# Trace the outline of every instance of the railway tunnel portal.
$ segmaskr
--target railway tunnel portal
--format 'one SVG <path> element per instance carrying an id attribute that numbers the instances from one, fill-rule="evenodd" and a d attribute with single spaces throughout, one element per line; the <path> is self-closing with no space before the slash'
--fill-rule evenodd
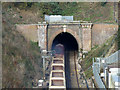
<path id="1" fill-rule="evenodd" d="M 63 44 L 65 49 L 65 51 L 73 50 L 77 50 L 78 52 L 78 47 L 79 47 L 78 43 L 74 36 L 67 32 L 61 32 L 61 33 L 57 35 L 54 39 L 52 43 L 51 49 L 53 49 L 55 45 L 59 44 Z"/>
<path id="2" fill-rule="evenodd" d="M 75 61 L 80 53 L 81 52 L 83 53 L 87 51 L 87 52 L 91 50 L 92 46 L 97 45 L 98 45 L 104 42 L 118 30 L 118 26 L 117 25 L 101 24 L 93 24 L 90 22 L 86 22 L 74 21 L 66 22 L 62 21 L 64 22 L 39 22 L 38 24 L 22 25 L 17 25 L 17 30 L 23 33 L 26 37 L 27 38 L 31 40 L 36 42 L 37 41 L 42 52 L 42 50 L 44 50 L 49 51 L 53 49 L 55 45 L 59 44 L 59 43 L 64 45 L 65 49 L 65 68 L 66 82 L 66 86 L 69 88 L 75 88 L 79 86 L 73 86 L 78 84 L 74 83 L 78 81 L 75 79 L 75 75 L 77 75 L 75 71 Z M 32 35 L 34 38 L 31 39 L 31 32 L 33 34 L 34 31 L 34 35 Z M 26 28 L 27 28 L 27 30 L 23 29 Z M 27 36 L 26 34 L 27 31 Z M 96 36 L 97 34 L 97 38 Z"/>
<path id="3" fill-rule="evenodd" d="M 66 85 L 67 88 L 78 88 L 77 78 L 78 79 L 76 76 L 76 73 L 77 75 L 75 68 L 76 70 L 76 62 L 75 62 L 78 56 L 78 50 L 79 46 L 77 41 L 73 35 L 67 32 L 62 32 L 58 34 L 54 39 L 52 43 L 51 49 L 54 50 L 55 46 L 59 44 L 62 44 L 64 47 L 64 55 L 65 61 L 64 59 L 65 67 L 65 71 Z"/>
<path id="4" fill-rule="evenodd" d="M 59 23 L 54 23 L 44 24 L 40 24 L 38 27 L 38 33 L 39 45 L 41 48 L 42 49 L 51 50 L 53 42 L 55 43 L 54 41 L 56 40 L 53 40 L 57 37 L 61 37 L 59 36 L 62 35 L 65 37 L 66 34 L 68 36 L 66 37 L 72 36 L 74 37 L 75 41 L 76 41 L 78 46 L 77 47 L 79 52 L 81 51 L 79 50 L 87 51 L 91 50 L 91 29 L 92 23 L 85 23 L 75 22 L 69 23 L 61 22 Z M 74 41 L 71 45 L 68 46 L 73 46 L 72 44 L 76 44 Z M 68 38 L 64 38 L 66 39 Z"/>
<path id="5" fill-rule="evenodd" d="M 94 35 L 94 32 L 96 32 L 91 30 L 94 30 L 93 27 L 92 23 L 86 22 L 78 22 L 72 21 L 74 22 L 55 22 L 43 23 L 39 24 L 38 29 L 38 36 L 39 46 L 40 46 L 42 50 L 46 50 L 49 51 L 53 49 L 55 45 L 59 44 L 63 44 L 65 48 L 65 66 L 66 84 L 67 88 L 75 88 L 79 86 L 77 82 L 78 82 L 77 78 L 76 67 L 76 61 L 81 52 L 83 53 L 87 51 L 87 52 L 91 50 L 92 46 L 92 43 L 96 43 L 92 40 L 96 39 L 93 37 L 97 34 Z M 113 28 L 111 28 L 109 29 L 113 31 Z M 107 34 L 103 35 L 106 36 L 106 35 Z M 101 34 L 100 37 L 102 36 Z M 99 37 L 99 34 L 98 35 Z"/>
<path id="6" fill-rule="evenodd" d="M 39 45 L 41 48 L 41 49 L 49 51 L 53 51 L 56 45 L 61 44 L 64 46 L 64 59 L 65 71 L 66 87 L 69 88 L 79 88 L 79 86 L 77 74 L 77 68 L 76 63 L 81 52 L 83 51 L 87 51 L 91 50 L 91 29 L 92 23 L 88 23 L 72 22 L 57 22 L 53 23 L 53 22 L 48 24 L 46 23 L 39 24 L 38 29 L 38 33 Z"/>

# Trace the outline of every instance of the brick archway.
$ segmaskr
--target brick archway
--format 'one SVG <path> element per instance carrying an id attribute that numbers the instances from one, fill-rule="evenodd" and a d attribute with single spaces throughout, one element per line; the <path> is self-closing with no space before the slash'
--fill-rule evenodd
<path id="1" fill-rule="evenodd" d="M 63 33 L 64 33 L 63 29 L 59 30 L 57 30 L 54 34 L 53 33 L 51 37 L 48 41 L 48 50 L 51 50 L 52 45 L 53 41 L 58 34 Z M 80 41 L 79 37 L 76 32 L 70 29 L 66 29 L 66 32 L 72 35 L 76 40 L 78 45 L 78 49 L 80 49 Z"/>

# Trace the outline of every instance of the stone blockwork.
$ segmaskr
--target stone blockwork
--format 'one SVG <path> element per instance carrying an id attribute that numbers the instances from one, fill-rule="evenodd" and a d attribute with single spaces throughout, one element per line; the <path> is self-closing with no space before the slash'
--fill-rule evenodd
<path id="1" fill-rule="evenodd" d="M 94 24 L 92 28 L 92 47 L 96 45 L 99 45 L 103 43 L 114 34 L 118 31 L 118 25 L 108 24 Z"/>
<path id="2" fill-rule="evenodd" d="M 48 50 L 50 50 L 52 45 L 52 43 L 56 36 L 61 33 L 66 32 L 71 34 L 76 40 L 78 44 L 79 48 L 81 48 L 81 43 L 80 45 L 81 41 L 80 43 L 79 32 L 79 26 L 78 25 L 74 25 L 60 24 L 62 25 L 58 24 L 60 25 L 55 25 L 49 24 L 48 29 Z"/>
<path id="3" fill-rule="evenodd" d="M 39 46 L 43 49 L 47 49 L 50 50 L 52 45 L 53 41 L 58 34 L 66 32 L 71 34 L 76 40 L 78 44 L 79 48 L 79 51 L 82 47 L 83 51 L 88 51 L 92 49 L 90 48 L 96 45 L 99 45 L 103 43 L 110 37 L 117 32 L 118 28 L 118 25 L 108 24 L 95 24 L 87 23 L 67 24 L 48 24 L 44 23 L 46 24 L 33 24 L 23 25 L 25 24 L 21 25 L 16 25 L 16 29 L 23 34 L 26 38 L 27 39 L 35 42 L 39 42 Z"/>
<path id="4" fill-rule="evenodd" d="M 47 36 L 46 38 L 47 34 L 47 24 L 42 24 L 38 25 L 38 37 L 39 47 L 43 47 L 40 49 L 46 49 L 47 47 L 46 48 L 47 44 Z"/>
<path id="5" fill-rule="evenodd" d="M 86 52 L 91 50 L 91 31 L 92 23 L 88 23 L 90 24 L 81 24 L 82 30 L 82 44 L 83 52 Z"/>

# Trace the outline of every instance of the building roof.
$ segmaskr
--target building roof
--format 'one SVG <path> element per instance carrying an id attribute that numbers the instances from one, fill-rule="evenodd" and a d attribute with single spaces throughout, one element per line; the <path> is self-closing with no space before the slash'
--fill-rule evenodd
<path id="1" fill-rule="evenodd" d="M 45 15 L 45 21 L 48 22 L 58 22 L 69 21 L 73 21 L 73 16 L 67 16 L 55 15 Z"/>

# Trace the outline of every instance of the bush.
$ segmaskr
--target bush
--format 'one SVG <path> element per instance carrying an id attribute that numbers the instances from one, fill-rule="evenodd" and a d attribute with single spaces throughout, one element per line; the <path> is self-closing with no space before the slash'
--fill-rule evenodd
<path id="1" fill-rule="evenodd" d="M 107 2 L 101 2 L 101 6 L 105 6 Z"/>
<path id="2" fill-rule="evenodd" d="M 35 3 L 29 2 L 16 2 L 12 4 L 14 5 L 14 6 L 20 9 L 26 9 L 32 7 L 32 5 Z"/>
<path id="3" fill-rule="evenodd" d="M 21 18 L 22 18 L 22 16 L 18 16 Z"/>

